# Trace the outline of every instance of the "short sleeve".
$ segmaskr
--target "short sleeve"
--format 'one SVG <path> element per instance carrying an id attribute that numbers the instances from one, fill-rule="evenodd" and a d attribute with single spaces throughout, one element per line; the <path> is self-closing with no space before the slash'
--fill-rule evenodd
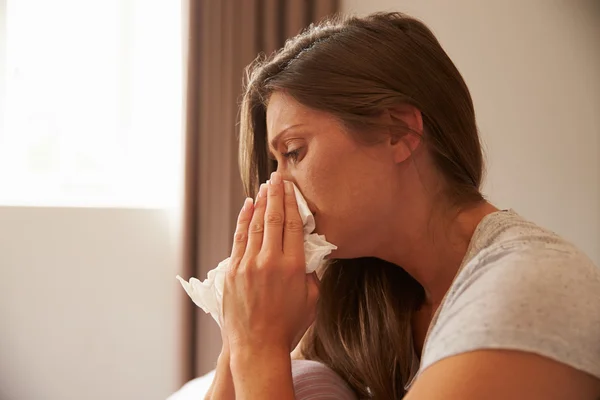
<path id="1" fill-rule="evenodd" d="M 489 349 L 516 350 L 538 354 L 557 361 L 600 378 L 600 269 L 581 253 L 549 248 L 515 249 L 500 248 L 484 256 L 476 258 L 459 273 L 448 297 L 441 307 L 437 319 L 429 334 L 422 359 L 421 371 L 443 358 L 474 350 Z"/>
<path id="2" fill-rule="evenodd" d="M 357 397 L 344 380 L 330 368 L 323 364 L 315 361 L 307 360 L 292 360 L 292 368 L 293 382 L 296 400 L 356 400 Z"/>

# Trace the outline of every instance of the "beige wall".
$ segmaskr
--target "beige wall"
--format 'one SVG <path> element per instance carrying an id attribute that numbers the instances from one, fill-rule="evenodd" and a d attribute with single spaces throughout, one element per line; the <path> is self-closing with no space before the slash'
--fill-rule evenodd
<path id="1" fill-rule="evenodd" d="M 494 1 L 466 0 L 342 0 L 343 11 L 362 15 L 376 11 L 402 11 L 422 19 L 434 32 L 462 73 L 470 88 L 474 99 L 480 131 L 486 147 L 488 162 L 488 175 L 484 191 L 491 201 L 504 208 L 513 208 L 524 216 L 557 232 L 580 246 L 600 266 L 600 2 L 591 0 L 516 0 Z"/>
<path id="2" fill-rule="evenodd" d="M 178 255 L 177 226 L 165 211 L 147 210 L 0 207 L 0 400 L 58 400 L 73 399 L 98 400 L 163 399 L 176 388 L 177 360 L 177 328 L 176 291 L 180 289 L 175 279 Z"/>

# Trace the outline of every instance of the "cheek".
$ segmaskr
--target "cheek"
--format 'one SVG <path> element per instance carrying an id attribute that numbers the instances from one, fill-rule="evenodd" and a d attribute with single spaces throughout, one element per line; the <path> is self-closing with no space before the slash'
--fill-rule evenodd
<path id="1" fill-rule="evenodd" d="M 375 221 L 381 220 L 381 216 L 387 206 L 385 202 L 384 190 L 387 186 L 381 178 L 381 172 L 370 166 L 356 160 L 333 162 L 318 167 L 315 163 L 315 168 L 307 169 L 306 174 L 306 196 L 316 208 L 318 214 L 316 219 L 319 231 L 332 239 L 336 239 L 344 243 L 369 231 Z"/>
<path id="2" fill-rule="evenodd" d="M 325 155 L 317 152 L 308 155 L 298 167 L 294 173 L 294 177 L 303 193 L 309 202 L 315 206 L 317 210 L 331 216 L 346 213 L 353 203 L 366 194 L 375 183 L 372 170 L 363 160 L 351 151 L 328 151 Z"/>
<path id="3" fill-rule="evenodd" d="M 340 192 L 338 185 L 343 182 L 343 176 L 340 176 L 339 170 L 340 166 L 326 157 L 314 157 L 305 164 L 304 177 L 307 197 L 314 205 L 318 210 L 325 211 L 330 209 L 331 204 L 335 199 L 336 194 Z"/>
<path id="4" fill-rule="evenodd" d="M 341 239 L 340 235 L 348 224 L 354 224 L 353 212 L 357 188 L 354 188 L 354 181 L 345 169 L 343 164 L 327 160 L 307 166 L 302 184 L 304 194 L 309 202 L 316 210 L 316 220 L 318 232 L 325 235 L 333 240 Z"/>
<path id="5" fill-rule="evenodd" d="M 377 177 L 381 175 L 377 160 L 373 161 L 373 155 L 366 154 L 364 150 L 341 142 L 338 146 L 315 146 L 297 166 L 291 171 L 294 179 L 309 203 L 323 216 L 316 220 L 322 220 L 327 226 L 338 225 L 337 221 L 348 217 L 348 222 L 353 219 L 352 214 L 370 204 L 368 198 L 377 192 L 378 181 Z"/>

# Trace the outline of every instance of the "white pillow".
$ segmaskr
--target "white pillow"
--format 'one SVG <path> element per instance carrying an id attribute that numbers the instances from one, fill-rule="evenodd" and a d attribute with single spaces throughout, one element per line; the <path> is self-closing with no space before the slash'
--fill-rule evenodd
<path id="1" fill-rule="evenodd" d="M 215 370 L 214 370 L 200 377 L 194 379 L 190 381 L 185 384 L 176 392 L 167 398 L 167 400 L 202 400 L 205 396 L 213 381 L 215 374 Z"/>

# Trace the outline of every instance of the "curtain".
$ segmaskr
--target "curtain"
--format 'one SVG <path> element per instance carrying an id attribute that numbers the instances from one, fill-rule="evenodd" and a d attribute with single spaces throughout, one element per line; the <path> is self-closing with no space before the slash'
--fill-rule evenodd
<path id="1" fill-rule="evenodd" d="M 188 0 L 187 7 L 188 20 L 187 77 L 185 143 L 185 165 L 183 219 L 184 226 L 182 275 L 187 278 L 194 276 L 204 280 L 208 271 L 229 255 L 237 216 L 243 201 L 243 191 L 237 163 L 237 137 L 238 107 L 242 92 L 243 69 L 261 52 L 269 53 L 283 46 L 286 38 L 296 35 L 303 28 L 338 10 L 338 0 Z M 182 328 L 180 338 L 181 382 L 185 382 L 214 368 L 221 346 L 220 332 L 216 323 L 190 301 L 181 289 Z"/>

